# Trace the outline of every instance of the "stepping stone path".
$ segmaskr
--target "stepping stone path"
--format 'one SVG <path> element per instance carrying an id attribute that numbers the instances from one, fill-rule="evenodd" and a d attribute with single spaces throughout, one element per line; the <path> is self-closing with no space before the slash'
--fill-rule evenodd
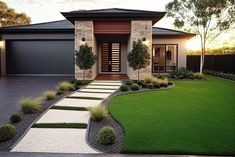
<path id="1" fill-rule="evenodd" d="M 95 80 L 85 87 L 58 102 L 41 117 L 35 124 L 38 125 L 43 124 L 44 127 L 46 123 L 49 127 L 51 125 L 60 123 L 64 123 L 68 124 L 72 123 L 81 124 L 88 124 L 90 117 L 90 113 L 84 109 L 88 107 L 95 107 L 102 103 L 103 100 L 107 98 L 121 86 L 122 82 L 120 81 L 101 81 Z M 11 151 L 14 152 L 39 152 L 62 153 L 102 153 L 89 146 L 86 141 L 87 128 L 47 128 L 37 128 L 33 126 L 27 133 L 23 138 Z"/>

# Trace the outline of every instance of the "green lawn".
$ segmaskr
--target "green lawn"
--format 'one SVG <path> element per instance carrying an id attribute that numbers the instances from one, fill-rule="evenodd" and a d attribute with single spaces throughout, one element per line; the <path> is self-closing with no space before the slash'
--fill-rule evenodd
<path id="1" fill-rule="evenodd" d="M 200 81 L 174 81 L 176 87 L 172 89 L 161 91 L 154 91 L 128 94 L 117 96 L 112 99 L 109 105 L 109 109 L 113 117 L 123 126 L 125 133 L 122 151 L 125 153 L 151 153 L 174 154 L 198 154 L 235 155 L 235 82 L 227 81 L 209 76 L 204 80 Z"/>

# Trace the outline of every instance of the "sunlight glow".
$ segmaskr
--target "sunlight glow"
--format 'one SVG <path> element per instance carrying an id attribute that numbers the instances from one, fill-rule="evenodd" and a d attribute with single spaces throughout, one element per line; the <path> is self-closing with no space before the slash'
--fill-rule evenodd
<path id="1" fill-rule="evenodd" d="M 200 39 L 196 38 L 193 38 L 187 41 L 187 49 L 192 50 L 199 50 L 201 46 L 200 45 Z"/>

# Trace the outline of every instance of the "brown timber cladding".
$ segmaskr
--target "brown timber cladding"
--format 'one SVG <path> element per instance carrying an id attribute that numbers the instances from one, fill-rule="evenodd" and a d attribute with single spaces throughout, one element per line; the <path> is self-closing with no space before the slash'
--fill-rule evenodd
<path id="1" fill-rule="evenodd" d="M 131 34 L 131 21 L 94 21 L 94 34 Z"/>

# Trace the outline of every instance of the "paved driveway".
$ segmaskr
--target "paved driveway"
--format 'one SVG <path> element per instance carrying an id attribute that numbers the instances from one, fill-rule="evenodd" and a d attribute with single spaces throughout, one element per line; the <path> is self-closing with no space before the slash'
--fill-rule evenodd
<path id="1" fill-rule="evenodd" d="M 23 97 L 37 97 L 41 95 L 46 90 L 51 90 L 55 89 L 58 82 L 65 80 L 70 80 L 74 77 L 21 77 L 17 76 L 19 77 L 0 77 L 0 124 L 7 123 L 9 120 L 10 115 L 18 111 L 20 111 L 20 106 L 18 105 L 18 101 Z"/>

